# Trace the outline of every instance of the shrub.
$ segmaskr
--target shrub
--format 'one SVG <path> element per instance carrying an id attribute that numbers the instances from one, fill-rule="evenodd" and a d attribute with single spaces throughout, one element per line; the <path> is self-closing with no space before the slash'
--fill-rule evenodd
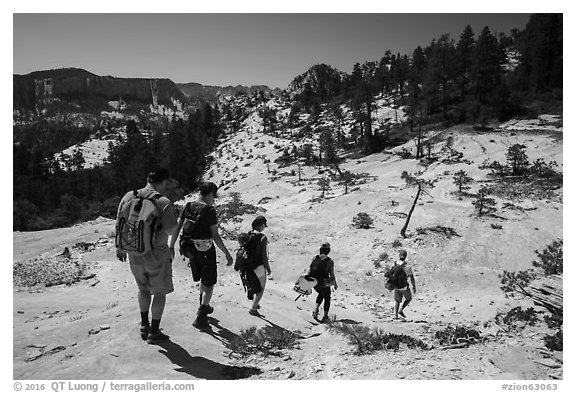
<path id="1" fill-rule="evenodd" d="M 440 343 L 442 345 L 452 345 L 466 343 L 470 344 L 477 343 L 481 341 L 480 333 L 473 328 L 469 328 L 464 326 L 449 326 L 442 330 L 436 332 L 435 337 Z"/>
<path id="2" fill-rule="evenodd" d="M 359 212 L 353 219 L 353 226 L 358 229 L 367 229 L 371 228 L 373 224 L 373 220 L 368 214 L 364 212 Z"/>
<path id="3" fill-rule="evenodd" d="M 404 159 L 408 159 L 412 158 L 413 155 L 412 154 L 408 149 L 404 148 L 403 147 L 401 151 L 397 153 L 400 157 Z"/>
<path id="4" fill-rule="evenodd" d="M 401 241 L 397 239 L 392 243 L 392 246 L 395 248 L 401 247 L 402 245 Z"/>
<path id="5" fill-rule="evenodd" d="M 241 331 L 240 335 L 234 338 L 229 345 L 230 352 L 229 356 L 236 354 L 242 357 L 248 356 L 252 354 L 259 353 L 266 355 L 279 355 L 279 350 L 286 349 L 290 349 L 296 347 L 298 343 L 297 339 L 298 337 L 295 333 L 277 326 L 268 326 L 258 329 L 254 326 Z"/>
<path id="6" fill-rule="evenodd" d="M 378 328 L 371 328 L 358 324 L 348 324 L 332 321 L 329 325 L 329 329 L 338 332 L 348 338 L 350 343 L 356 346 L 355 354 L 364 354 L 383 349 L 393 350 L 395 351 L 400 349 L 400 343 L 404 343 L 410 348 L 419 348 L 425 350 L 431 349 L 427 344 L 420 340 L 403 334 L 385 333 Z"/>
<path id="7" fill-rule="evenodd" d="M 546 315 L 544 316 L 544 320 L 549 328 L 553 329 L 557 329 L 561 327 L 563 324 L 563 313 L 561 312 L 556 312 L 554 313 L 550 313 L 550 315 Z"/>
<path id="8" fill-rule="evenodd" d="M 563 351 L 563 331 L 564 330 L 560 329 L 553 335 L 548 335 L 544 337 L 544 340 L 546 348 L 552 351 Z"/>
<path id="9" fill-rule="evenodd" d="M 248 214 L 255 214 L 258 209 L 256 206 L 249 204 L 244 203 L 241 198 L 241 194 L 237 192 L 230 193 L 231 201 L 220 205 L 216 208 L 218 217 L 221 222 L 229 222 L 227 221 L 240 222 L 241 220 L 241 216 Z"/>
<path id="10" fill-rule="evenodd" d="M 533 266 L 542 269 L 545 275 L 558 274 L 563 273 L 563 240 L 560 239 L 556 240 L 545 249 L 541 252 L 535 251 L 541 261 L 533 261 Z"/>
<path id="11" fill-rule="evenodd" d="M 524 289 L 533 281 L 536 276 L 533 270 L 532 269 L 528 270 L 515 272 L 504 271 L 500 276 L 502 286 L 499 288 L 504 292 L 506 297 L 513 297 L 518 294 L 525 295 L 526 297 L 527 293 Z"/>
<path id="12" fill-rule="evenodd" d="M 517 326 L 517 322 L 524 322 L 523 328 L 525 325 L 534 326 L 538 319 L 536 313 L 535 309 L 531 307 L 524 310 L 519 306 L 518 306 L 508 311 L 506 314 L 499 312 L 496 316 L 496 322 L 515 327 Z"/>

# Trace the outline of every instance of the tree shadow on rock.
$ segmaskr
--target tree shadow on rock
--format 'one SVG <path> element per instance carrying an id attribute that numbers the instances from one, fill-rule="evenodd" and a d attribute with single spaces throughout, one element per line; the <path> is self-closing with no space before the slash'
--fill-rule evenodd
<path id="1" fill-rule="evenodd" d="M 168 341 L 157 345 L 164 349 L 159 352 L 168 358 L 171 362 L 179 367 L 174 371 L 185 373 L 193 377 L 200 379 L 212 380 L 233 379 L 241 379 L 262 373 L 260 369 L 252 367 L 241 367 L 225 365 L 200 356 L 191 356 L 187 350 L 172 341 Z"/>

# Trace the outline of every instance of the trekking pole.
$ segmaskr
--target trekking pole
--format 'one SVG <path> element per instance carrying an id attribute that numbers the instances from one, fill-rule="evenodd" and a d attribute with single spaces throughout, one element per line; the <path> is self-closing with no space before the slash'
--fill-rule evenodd
<path id="1" fill-rule="evenodd" d="M 303 295 L 301 294 L 299 294 L 295 300 L 296 301 Z"/>

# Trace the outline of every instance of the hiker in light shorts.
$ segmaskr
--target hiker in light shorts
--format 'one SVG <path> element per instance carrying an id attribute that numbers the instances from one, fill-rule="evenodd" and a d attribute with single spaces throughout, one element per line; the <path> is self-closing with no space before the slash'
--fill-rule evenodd
<path id="1" fill-rule="evenodd" d="M 395 318 L 397 319 L 399 314 L 402 318 L 406 318 L 406 317 L 403 311 L 408 305 L 412 299 L 412 293 L 407 279 L 409 278 L 411 283 L 414 294 L 416 293 L 416 286 L 414 277 L 412 269 L 406 262 L 407 254 L 406 250 L 399 250 L 399 254 L 400 264 L 396 260 L 394 265 L 400 265 L 403 269 L 406 274 L 406 278 L 405 285 L 402 285 L 399 289 L 394 289 L 395 310 Z M 401 307 L 400 306 L 404 297 L 404 301 Z"/>
<path id="2" fill-rule="evenodd" d="M 256 263 L 256 267 L 254 271 L 260 282 L 262 291 L 254 294 L 254 296 L 251 309 L 249 311 L 250 314 L 256 316 L 260 316 L 258 310 L 261 306 L 259 304 L 263 296 L 265 287 L 267 280 L 267 275 L 271 275 L 271 271 L 269 263 L 268 250 L 268 241 L 266 236 L 262 232 L 267 226 L 267 222 L 266 218 L 262 216 L 257 216 L 252 223 L 252 232 L 259 234 L 260 240 L 256 247 L 255 255 L 259 256 L 258 260 Z"/>

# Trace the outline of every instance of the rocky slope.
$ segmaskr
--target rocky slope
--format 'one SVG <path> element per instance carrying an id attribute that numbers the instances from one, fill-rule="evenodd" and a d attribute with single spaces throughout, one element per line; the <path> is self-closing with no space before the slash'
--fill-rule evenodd
<path id="1" fill-rule="evenodd" d="M 115 260 L 112 238 L 113 221 L 101 220 L 72 228 L 30 233 L 14 233 L 14 263 L 26 263 L 35 259 L 56 259 L 64 247 L 87 241 L 96 244 L 88 252 L 71 249 L 96 276 L 72 284 L 45 288 L 14 287 L 14 310 L 13 373 L 15 379 L 231 379 L 545 379 L 562 378 L 562 353 L 545 350 L 542 339 L 551 332 L 542 323 L 520 330 L 503 330 L 493 321 L 497 312 L 528 303 L 503 297 L 498 276 L 503 270 L 528 269 L 537 251 L 562 235 L 562 187 L 554 192 L 554 198 L 511 200 L 496 198 L 499 217 L 476 218 L 470 198 L 454 196 L 453 174 L 462 168 L 473 178 L 472 193 L 488 180 L 488 170 L 479 168 L 484 161 L 504 161 L 507 148 L 516 142 L 526 145 L 529 159 L 555 160 L 563 170 L 562 130 L 505 129 L 480 134 L 465 126 L 436 131 L 439 142 L 453 138 L 453 148 L 464 155 L 454 163 L 444 157 L 424 167 L 419 160 L 401 158 L 397 153 L 405 149 L 414 151 L 413 141 L 385 152 L 343 162 L 341 168 L 363 176 L 347 195 L 335 179 L 323 199 L 316 182 L 324 175 L 317 167 L 303 166 L 299 181 L 297 164 L 280 168 L 274 161 L 295 142 L 287 136 L 262 134 L 261 119 L 255 114 L 244 119 L 238 132 L 229 136 L 214 154 L 214 160 L 205 177 L 223 185 L 218 203 L 227 202 L 232 192 L 240 193 L 243 202 L 258 206 L 268 219 L 272 273 L 262 303 L 262 319 L 247 314 L 249 305 L 237 276 L 218 251 L 220 280 L 215 289 L 210 331 L 201 332 L 191 327 L 198 301 L 197 288 L 183 259 L 178 256 L 174 262 L 175 292 L 169 296 L 162 324 L 172 341 L 162 346 L 150 346 L 139 339 L 136 289 L 127 264 Z M 336 321 L 351 325 L 359 324 L 417 338 L 434 347 L 428 351 L 401 346 L 398 351 L 382 350 L 366 355 L 355 355 L 355 348 L 343 335 L 311 320 L 314 297 L 298 299 L 291 288 L 298 275 L 305 270 L 323 240 L 332 243 L 339 289 L 333 292 L 332 314 Z M 276 326 L 299 334 L 299 349 L 284 350 L 281 356 L 252 356 L 240 359 L 229 354 L 233 342 L 249 327 Z M 396 258 L 398 248 L 405 248 L 415 273 L 418 291 L 407 311 L 407 321 L 393 319 L 390 293 L 384 289 L 384 267 Z M 435 332 L 457 324 L 477 329 L 485 340 L 465 348 L 443 349 L 434 337 Z M 436 186 L 418 202 L 405 239 L 398 235 L 415 194 L 400 177 L 402 172 L 422 171 L 425 178 L 436 181 Z M 231 234 L 248 230 L 253 214 L 224 225 L 222 231 Z M 352 219 L 359 212 L 366 212 L 375 220 L 371 229 L 354 229 Z M 227 238 L 226 245 L 232 251 L 237 243 Z M 439 227 L 452 229 L 450 233 L 438 231 Z"/>

